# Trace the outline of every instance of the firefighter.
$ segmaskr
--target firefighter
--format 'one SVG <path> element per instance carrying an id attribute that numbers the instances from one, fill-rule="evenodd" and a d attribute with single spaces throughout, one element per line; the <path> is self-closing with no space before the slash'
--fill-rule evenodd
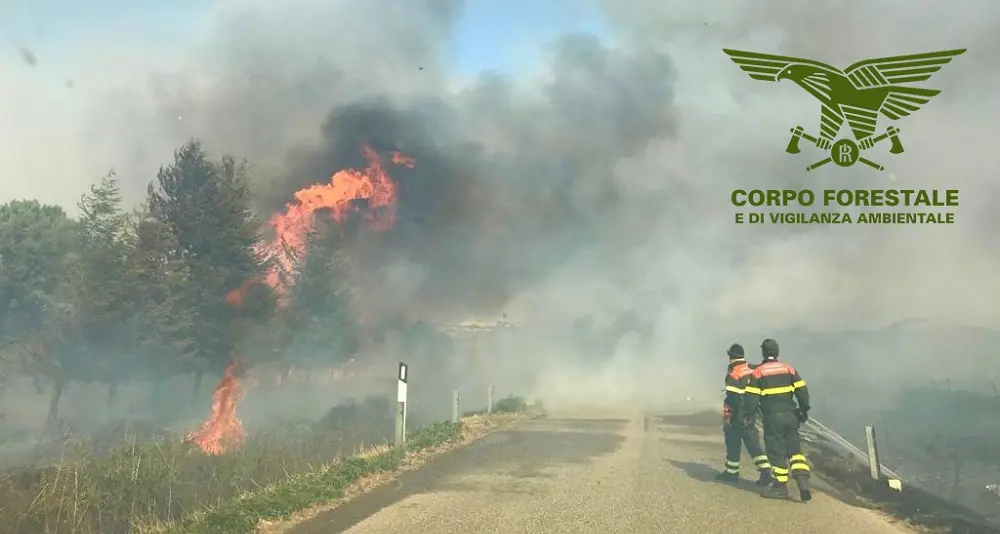
<path id="1" fill-rule="evenodd" d="M 761 495 L 766 498 L 785 499 L 789 497 L 787 486 L 789 476 L 794 479 L 800 491 L 800 498 L 804 503 L 812 499 L 809 484 L 810 468 L 802 451 L 798 430 L 800 425 L 808 420 L 809 396 L 806 383 L 792 366 L 778 360 L 779 345 L 774 339 L 765 339 L 761 345 L 763 362 L 752 371 L 745 391 L 742 408 L 743 418 L 748 418 L 760 410 L 763 416 L 764 442 L 767 457 L 772 467 L 773 482 Z"/>
<path id="2" fill-rule="evenodd" d="M 727 351 L 729 362 L 725 382 L 725 396 L 723 406 L 723 430 L 726 449 L 725 468 L 716 477 L 717 481 L 734 482 L 739 481 L 741 450 L 744 445 L 760 475 L 756 483 L 759 486 L 769 486 L 771 478 L 771 465 L 762 449 L 756 427 L 756 421 L 741 415 L 744 391 L 752 372 L 746 361 L 744 349 L 740 344 L 733 344 Z M 750 424 L 744 424 L 748 419 Z"/>

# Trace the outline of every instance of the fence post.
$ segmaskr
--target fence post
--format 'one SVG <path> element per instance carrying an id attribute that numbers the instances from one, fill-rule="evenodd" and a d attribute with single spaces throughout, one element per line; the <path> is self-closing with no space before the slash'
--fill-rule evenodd
<path id="1" fill-rule="evenodd" d="M 877 480 L 881 480 L 881 464 L 877 444 L 875 426 L 865 426 L 865 434 L 871 478 Z"/>
<path id="2" fill-rule="evenodd" d="M 452 414 L 452 422 L 455 423 L 459 422 L 460 416 L 460 393 L 458 388 L 453 391 Z"/>
<path id="3" fill-rule="evenodd" d="M 492 415 L 494 406 L 494 396 L 493 398 L 494 390 L 492 385 L 488 387 L 487 397 L 487 413 Z"/>
<path id="4" fill-rule="evenodd" d="M 397 378 L 397 401 L 395 413 L 395 426 L 394 443 L 397 447 L 405 444 L 406 436 L 407 395 L 408 367 L 404 362 L 399 362 Z"/>

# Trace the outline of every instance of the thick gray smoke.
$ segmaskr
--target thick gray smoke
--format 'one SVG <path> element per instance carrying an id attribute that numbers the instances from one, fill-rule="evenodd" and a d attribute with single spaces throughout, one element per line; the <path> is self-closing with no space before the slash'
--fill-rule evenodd
<path id="1" fill-rule="evenodd" d="M 137 194 L 171 149 L 192 135 L 203 138 L 211 150 L 245 156 L 254 162 L 263 209 L 278 209 L 298 187 L 326 180 L 337 169 L 362 163 L 358 145 L 364 139 L 380 150 L 400 150 L 418 159 L 417 168 L 392 170 L 401 185 L 399 225 L 380 241 L 370 266 L 385 294 L 371 298 L 389 307 L 415 307 L 433 319 L 460 320 L 474 313 L 491 319 L 505 310 L 513 321 L 564 325 L 586 313 L 605 325 L 632 308 L 656 325 L 653 342 L 638 358 L 624 343 L 618 365 L 593 386 L 633 392 L 635 377 L 716 369 L 735 331 L 746 332 L 748 348 L 779 329 L 882 326 L 909 317 L 992 326 L 1000 319 L 990 296 L 1000 289 L 998 250 L 988 232 L 1000 221 L 990 207 L 1000 155 L 991 148 L 1000 74 L 997 4 L 978 0 L 955 8 L 928 1 L 849 3 L 620 1 L 599 3 L 610 33 L 606 36 L 568 35 L 553 43 L 539 72 L 484 75 L 473 81 L 459 80 L 443 53 L 462 6 L 458 1 L 363 2 L 301 0 L 293 2 L 234 1 L 221 3 L 206 36 L 185 58 L 136 85 L 134 79 L 116 88 L 87 124 L 94 154 L 136 181 L 130 188 Z M 809 150 L 795 157 L 783 153 L 790 127 L 818 128 L 819 105 L 796 86 L 752 81 L 720 51 L 724 47 L 809 57 L 843 67 L 864 58 L 966 47 L 970 49 L 927 82 L 943 93 L 901 125 L 906 154 L 882 157 L 889 170 L 878 174 L 861 166 L 805 173 Z M 728 197 L 734 188 L 959 188 L 962 201 L 955 226 L 736 226 Z M 533 354 L 526 359 L 562 362 L 567 348 L 550 345 L 520 349 Z M 580 376 L 555 372 L 541 387 L 558 390 Z M 689 381 L 692 390 L 715 390 Z"/>

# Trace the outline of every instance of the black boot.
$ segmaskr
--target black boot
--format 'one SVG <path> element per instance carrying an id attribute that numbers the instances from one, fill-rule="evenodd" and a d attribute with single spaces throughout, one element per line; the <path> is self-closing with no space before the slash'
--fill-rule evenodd
<path id="1" fill-rule="evenodd" d="M 759 470 L 759 477 L 755 484 L 756 486 L 761 487 L 767 487 L 772 483 L 773 479 L 771 475 L 770 470 Z"/>
<path id="2" fill-rule="evenodd" d="M 787 483 L 780 483 L 775 481 L 765 490 L 761 494 L 762 497 L 770 499 L 788 499 L 789 495 L 787 487 Z"/>
<path id="3" fill-rule="evenodd" d="M 793 477 L 799 489 L 800 497 L 801 502 L 809 502 L 812 498 L 811 492 L 809 484 L 809 478 L 806 474 Z"/>
<path id="4" fill-rule="evenodd" d="M 733 473 L 726 471 L 724 471 L 719 473 L 715 476 L 715 480 L 721 482 L 734 483 L 739 481 L 739 473 Z"/>

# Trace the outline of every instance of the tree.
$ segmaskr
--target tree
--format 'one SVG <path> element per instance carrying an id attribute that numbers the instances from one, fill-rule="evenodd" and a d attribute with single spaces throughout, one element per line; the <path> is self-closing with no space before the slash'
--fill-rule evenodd
<path id="1" fill-rule="evenodd" d="M 5 363 L 16 363 L 17 370 L 34 374 L 37 386 L 39 377 L 44 377 L 59 385 L 63 379 L 57 356 L 64 347 L 61 328 L 67 306 L 65 296 L 58 293 L 64 286 L 67 261 L 72 255 L 75 226 L 59 206 L 43 205 L 33 200 L 16 200 L 0 206 L 0 346 L 3 350 Z M 53 390 L 53 399 L 57 406 L 61 388 Z"/>
<path id="2" fill-rule="evenodd" d="M 136 351 L 143 356 L 138 363 L 154 384 L 150 405 L 158 416 L 167 416 L 168 404 L 163 402 L 163 387 L 170 376 L 182 371 L 185 367 L 184 362 L 196 352 L 188 335 L 194 324 L 194 310 L 187 305 L 188 273 L 184 262 L 175 257 L 176 241 L 170 229 L 166 224 L 150 215 L 144 206 L 129 216 L 129 230 L 134 245 L 130 250 L 128 275 L 125 281 L 129 286 L 134 312 L 132 320 L 136 330 Z"/>
<path id="3" fill-rule="evenodd" d="M 232 157 L 226 156 L 219 162 L 211 162 L 198 140 L 192 140 L 176 151 L 173 164 L 160 169 L 156 182 L 149 187 L 149 206 L 151 215 L 169 228 L 176 244 L 168 259 L 183 261 L 187 274 L 184 306 L 192 311 L 194 320 L 186 329 L 187 345 L 193 349 L 194 394 L 192 399 L 195 403 L 203 374 L 206 370 L 221 370 L 228 361 L 240 335 L 241 320 L 246 318 L 246 309 L 260 309 L 256 306 L 235 309 L 227 304 L 226 295 L 265 273 L 267 262 L 259 253 L 261 243 L 260 226 L 252 208 L 246 164 L 238 164 Z"/>
<path id="4" fill-rule="evenodd" d="M 62 280 L 66 265 L 65 261 L 73 241 L 73 225 L 60 206 L 43 205 L 36 201 L 15 200 L 0 206 L 0 341 L 12 341 L 19 332 L 41 326 L 53 294 Z"/>
<path id="5" fill-rule="evenodd" d="M 78 204 L 81 214 L 78 223 L 80 239 L 79 251 L 74 263 L 72 281 L 74 328 L 78 340 L 72 351 L 62 352 L 64 372 L 69 380 L 98 381 L 108 383 L 108 408 L 112 408 L 118 385 L 132 376 L 136 370 L 135 364 L 137 325 L 133 319 L 137 311 L 133 301 L 133 284 L 128 283 L 131 251 L 135 245 L 133 234 L 128 232 L 128 216 L 121 207 L 122 200 L 118 180 L 111 172 L 90 188 L 81 198 Z"/>
<path id="6" fill-rule="evenodd" d="M 287 325 L 291 338 L 291 360 L 297 364 L 313 367 L 328 367 L 341 362 L 357 350 L 359 327 L 352 314 L 351 297 L 347 289 L 348 265 L 343 254 L 341 235 L 337 228 L 326 227 L 309 233 L 304 256 L 293 258 L 294 280 L 289 291 L 289 306 L 287 312 Z"/>

